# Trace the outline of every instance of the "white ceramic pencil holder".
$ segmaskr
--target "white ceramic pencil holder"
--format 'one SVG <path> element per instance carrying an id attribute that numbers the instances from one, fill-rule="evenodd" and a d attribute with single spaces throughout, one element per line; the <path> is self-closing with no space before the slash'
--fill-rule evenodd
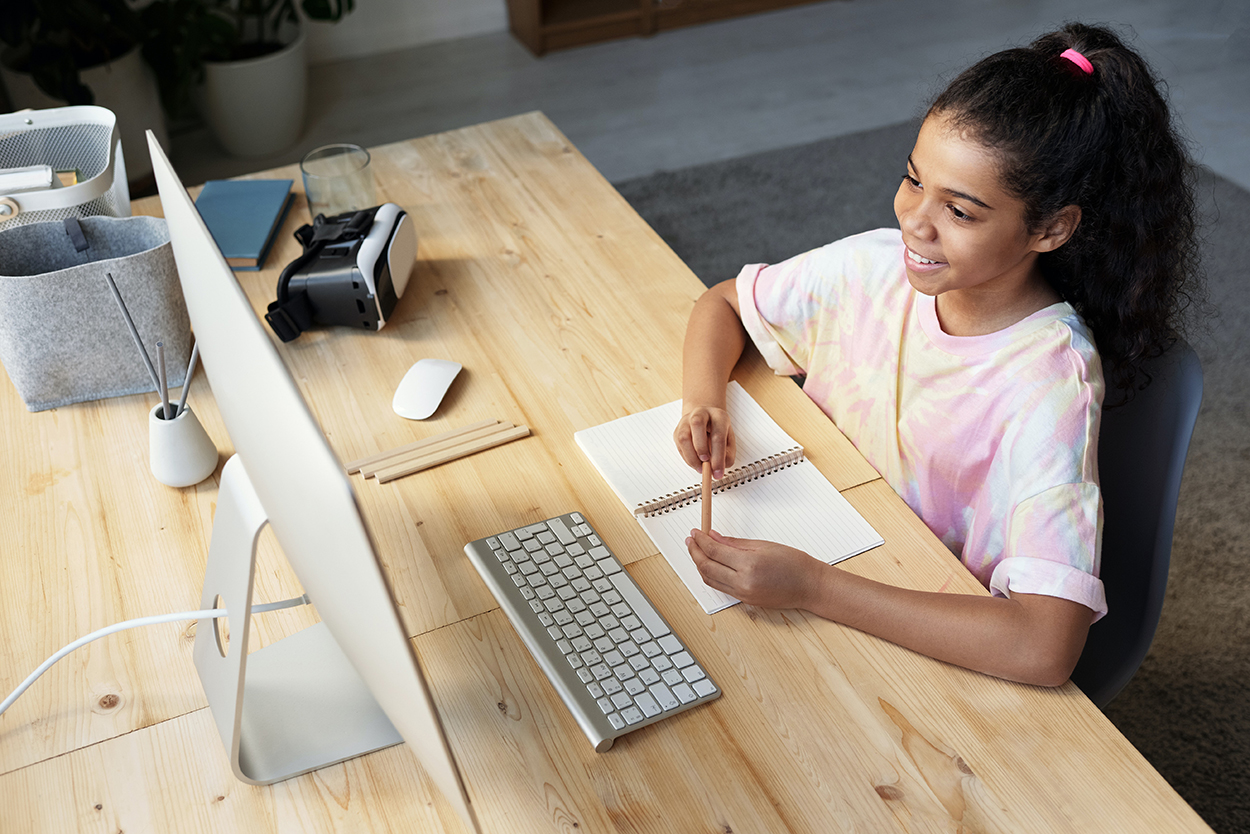
<path id="1" fill-rule="evenodd" d="M 215 471 L 218 461 L 218 451 L 190 407 L 184 407 L 173 420 L 162 419 L 164 406 L 158 402 L 149 413 L 149 457 L 152 474 L 160 482 L 171 487 L 187 487 L 203 481 Z"/>

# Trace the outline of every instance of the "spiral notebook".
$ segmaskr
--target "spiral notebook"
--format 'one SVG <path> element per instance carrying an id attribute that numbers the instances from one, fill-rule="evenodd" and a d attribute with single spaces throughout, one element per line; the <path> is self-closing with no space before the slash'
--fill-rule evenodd
<path id="1" fill-rule="evenodd" d="M 712 501 L 712 529 L 726 536 L 776 541 L 795 547 L 832 564 L 882 544 L 883 539 L 804 455 L 803 450 L 737 382 L 731 382 L 727 390 L 727 406 L 735 430 L 737 464 L 715 485 Z M 698 475 L 678 455 L 671 436 L 681 416 L 681 400 L 574 433 L 577 443 L 640 524 L 706 612 L 713 613 L 736 603 L 736 599 L 704 584 L 684 544 L 690 530 L 701 523 L 701 491 Z"/>

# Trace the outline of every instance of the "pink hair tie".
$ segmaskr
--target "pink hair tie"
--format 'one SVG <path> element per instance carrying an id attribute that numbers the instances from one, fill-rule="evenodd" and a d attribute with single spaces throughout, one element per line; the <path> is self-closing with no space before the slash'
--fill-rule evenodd
<path id="1" fill-rule="evenodd" d="M 1092 74 L 1094 69 L 1092 64 L 1085 56 L 1073 49 L 1069 48 L 1060 55 L 1060 57 L 1069 60 L 1077 66 L 1087 74 Z"/>

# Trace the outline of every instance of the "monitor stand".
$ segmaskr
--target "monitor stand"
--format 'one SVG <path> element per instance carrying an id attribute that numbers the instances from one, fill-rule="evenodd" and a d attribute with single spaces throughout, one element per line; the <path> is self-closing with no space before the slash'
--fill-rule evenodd
<path id="1" fill-rule="evenodd" d="M 216 620 L 197 621 L 193 658 L 219 733 L 237 778 L 250 784 L 269 784 L 401 742 L 402 738 L 322 622 L 247 655 L 257 541 L 268 517 L 237 454 L 223 467 L 200 609 L 224 607 L 230 615 Z M 218 631 L 228 623 L 228 644 Z"/>

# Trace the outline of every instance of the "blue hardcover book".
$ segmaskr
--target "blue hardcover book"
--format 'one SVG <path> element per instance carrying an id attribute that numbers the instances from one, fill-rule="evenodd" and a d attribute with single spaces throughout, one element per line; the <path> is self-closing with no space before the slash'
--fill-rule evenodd
<path id="1" fill-rule="evenodd" d="M 261 270 L 278 231 L 281 227 L 293 197 L 290 193 L 292 179 L 265 179 L 261 180 L 211 180 L 206 182 L 196 200 L 196 206 L 216 243 L 231 267 L 236 270 Z"/>

